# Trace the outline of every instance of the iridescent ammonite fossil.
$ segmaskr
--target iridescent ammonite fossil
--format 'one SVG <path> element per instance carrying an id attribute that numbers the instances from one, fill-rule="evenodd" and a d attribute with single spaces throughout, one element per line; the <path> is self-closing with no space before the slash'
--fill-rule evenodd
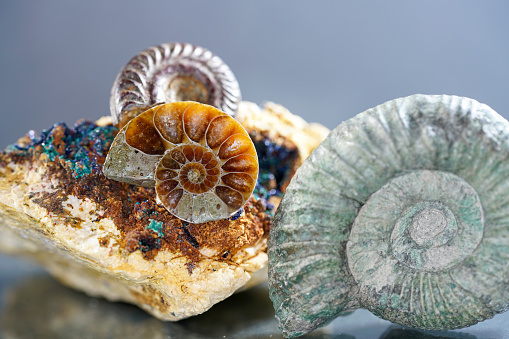
<path id="1" fill-rule="evenodd" d="M 298 170 L 287 189 L 275 216 L 269 239 L 269 281 L 270 293 L 281 328 L 286 336 L 291 337 L 306 333 L 331 320 L 343 312 L 362 307 L 385 319 L 404 325 L 424 329 L 451 329 L 469 326 L 509 309 L 509 123 L 489 107 L 471 99 L 452 96 L 415 95 L 390 101 L 362 113 L 338 126 L 311 155 Z"/>

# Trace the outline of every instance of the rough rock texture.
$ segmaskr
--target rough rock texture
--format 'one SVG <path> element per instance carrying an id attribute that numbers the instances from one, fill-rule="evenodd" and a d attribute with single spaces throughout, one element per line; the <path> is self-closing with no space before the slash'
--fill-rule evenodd
<path id="1" fill-rule="evenodd" d="M 96 123 L 82 122 L 71 128 L 59 123 L 37 137 L 33 131 L 0 154 L 0 249 L 5 252 L 27 256 L 37 261 L 64 283 L 94 296 L 134 303 L 160 319 L 177 320 L 201 313 L 239 289 L 265 279 L 264 268 L 267 262 L 266 243 L 274 209 L 284 190 L 281 180 L 302 161 L 300 147 L 287 139 L 273 139 L 254 129 L 246 128 L 256 142 L 260 157 L 260 178 L 254 193 L 242 211 L 229 219 L 199 224 L 186 223 L 172 216 L 160 205 L 156 203 L 154 189 L 134 186 L 110 180 L 104 177 L 101 170 L 107 151 L 118 130 L 106 118 Z M 260 110 L 252 118 L 264 120 L 267 112 Z M 313 136 L 315 145 L 327 135 Z"/>
<path id="2" fill-rule="evenodd" d="M 509 180 L 509 122 L 485 105 L 471 99 L 452 96 L 415 95 L 390 101 L 360 114 L 336 127 L 298 170 L 289 185 L 275 217 L 269 240 L 269 288 L 281 329 L 287 337 L 298 336 L 326 323 L 345 311 L 363 307 L 383 318 L 402 325 L 425 329 L 451 329 L 469 326 L 509 309 Z"/>

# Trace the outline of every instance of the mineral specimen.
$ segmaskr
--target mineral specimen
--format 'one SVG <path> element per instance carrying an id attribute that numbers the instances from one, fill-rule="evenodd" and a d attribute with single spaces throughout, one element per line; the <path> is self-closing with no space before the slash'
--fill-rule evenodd
<path id="1" fill-rule="evenodd" d="M 329 132 L 323 128 L 317 133 L 307 133 L 306 125 L 280 106 L 271 104 L 271 109 L 262 109 L 244 102 L 240 111 L 256 110 L 255 114 L 244 111 L 242 122 L 256 145 L 260 160 L 260 178 L 253 193 L 242 210 L 227 219 L 198 224 L 187 223 L 174 217 L 161 205 L 156 202 L 154 189 L 135 186 L 107 179 L 102 173 L 102 165 L 118 129 L 112 125 L 111 118 L 102 119 L 96 123 L 81 122 L 70 128 L 61 122 L 37 136 L 33 131 L 0 154 L 0 249 L 4 252 L 26 256 L 38 262 L 63 283 L 92 295 L 135 304 L 162 320 L 177 320 L 201 313 L 241 288 L 245 288 L 265 279 L 266 243 L 273 213 L 288 180 L 309 149 L 315 147 Z M 256 120 L 273 120 L 274 111 L 280 112 L 281 119 L 296 121 L 294 132 L 307 136 L 307 143 L 295 143 L 285 136 L 284 123 L 269 135 L 265 130 L 248 127 L 254 125 L 249 117 L 256 116 Z"/>

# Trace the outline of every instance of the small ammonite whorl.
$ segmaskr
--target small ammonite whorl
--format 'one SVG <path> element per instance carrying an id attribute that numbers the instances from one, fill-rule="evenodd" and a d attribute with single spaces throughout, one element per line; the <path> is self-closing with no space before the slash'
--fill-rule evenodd
<path id="1" fill-rule="evenodd" d="M 112 87 L 110 101 L 110 109 L 114 123 L 121 128 L 130 120 L 155 104 L 183 101 L 194 101 L 212 105 L 230 115 L 234 115 L 241 98 L 238 82 L 229 67 L 217 56 L 205 48 L 185 43 L 167 43 L 158 46 L 152 47 L 140 53 L 130 60 L 120 71 Z"/>
<path id="2" fill-rule="evenodd" d="M 298 170 L 287 189 L 275 216 L 269 239 L 269 290 L 282 331 L 290 337 L 305 333 L 329 321 L 342 312 L 362 307 L 385 319 L 404 325 L 424 329 L 451 329 L 469 326 L 508 309 L 509 305 L 509 132 L 509 122 L 485 105 L 471 99 L 452 96 L 415 95 L 388 102 L 362 113 L 338 126 L 310 156 Z"/>
<path id="3" fill-rule="evenodd" d="M 183 220 L 194 223 L 199 223 L 227 218 L 237 212 L 246 202 L 254 190 L 258 174 L 258 160 L 254 144 L 245 130 L 234 118 L 211 106 L 194 102 L 177 102 L 156 106 L 146 111 L 129 122 L 118 134 L 111 147 L 102 171 L 108 178 L 133 184 L 150 187 L 155 186 L 158 199 L 170 213 Z"/>

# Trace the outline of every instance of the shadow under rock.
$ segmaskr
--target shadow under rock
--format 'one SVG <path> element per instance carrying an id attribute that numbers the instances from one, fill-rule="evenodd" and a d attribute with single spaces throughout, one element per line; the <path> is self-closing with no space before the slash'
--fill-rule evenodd
<path id="1" fill-rule="evenodd" d="M 0 337 L 5 338 L 123 338 L 187 338 L 192 339 L 215 338 L 283 338 L 277 326 L 271 301 L 268 296 L 267 286 L 263 285 L 237 294 L 218 304 L 204 314 L 177 322 L 163 322 L 151 316 L 135 306 L 123 303 L 116 303 L 90 297 L 65 287 L 47 275 L 29 275 L 19 284 L 4 291 L 4 299 L 0 319 Z M 302 337 L 320 339 L 354 339 L 354 336 L 329 334 L 326 327 Z"/>

